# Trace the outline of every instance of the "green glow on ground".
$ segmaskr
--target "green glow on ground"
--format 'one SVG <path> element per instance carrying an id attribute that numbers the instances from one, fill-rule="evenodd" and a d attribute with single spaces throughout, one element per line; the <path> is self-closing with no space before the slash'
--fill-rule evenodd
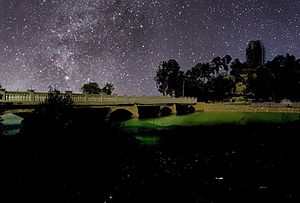
<path id="1" fill-rule="evenodd" d="M 24 119 L 16 115 L 12 114 L 4 114 L 6 115 L 1 116 L 3 120 L 3 124 L 5 127 L 6 128 L 4 132 L 2 133 L 5 135 L 14 135 L 18 133 L 19 133 L 21 127 L 21 123 L 23 120 Z"/>
<path id="2" fill-rule="evenodd" d="M 172 115 L 172 116 L 147 119 L 134 119 L 124 122 L 124 127 L 127 128 L 142 128 L 140 129 L 146 128 L 159 129 L 172 126 L 207 126 L 225 124 L 241 124 L 241 125 L 249 123 L 281 123 L 289 121 L 293 121 L 299 119 L 299 113 L 257 113 L 235 112 L 197 112 L 192 114 L 180 116 Z"/>
<path id="3" fill-rule="evenodd" d="M 150 146 L 158 144 L 159 140 L 159 137 L 155 136 L 136 136 L 137 139 L 141 141 L 143 145 Z"/>
<path id="4" fill-rule="evenodd" d="M 143 144 L 148 145 L 156 145 L 159 141 L 155 131 L 165 129 L 171 128 L 174 126 L 202 126 L 227 125 L 243 125 L 253 123 L 283 123 L 298 120 L 300 115 L 299 113 L 267 113 L 233 112 L 197 112 L 192 114 L 179 116 L 175 115 L 170 116 L 166 117 L 161 117 L 145 119 L 134 119 L 123 122 L 122 128 L 126 131 L 128 131 L 138 135 L 137 139 L 141 140 Z"/>

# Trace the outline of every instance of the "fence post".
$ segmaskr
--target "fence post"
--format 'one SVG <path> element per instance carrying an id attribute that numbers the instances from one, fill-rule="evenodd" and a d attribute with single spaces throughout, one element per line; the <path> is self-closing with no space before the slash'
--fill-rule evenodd
<path id="1" fill-rule="evenodd" d="M 30 93 L 30 103 L 34 103 L 35 101 L 35 90 L 29 89 L 30 90 L 26 90 Z"/>
<path id="2" fill-rule="evenodd" d="M 0 100 L 2 101 L 6 101 L 6 91 L 5 90 L 7 89 L 1 88 L 0 89 Z"/>
<path id="3" fill-rule="evenodd" d="M 132 113 L 132 118 L 138 118 L 139 116 L 138 108 L 137 104 L 134 104 L 133 107 L 133 113 L 132 111 L 133 115 Z"/>
<path id="4" fill-rule="evenodd" d="M 176 103 L 172 104 L 171 108 L 172 112 L 172 114 L 175 114 L 177 112 L 176 108 L 176 104 L 174 104 Z"/>
<path id="5" fill-rule="evenodd" d="M 84 93 L 84 102 L 87 103 L 88 103 L 88 94 L 86 93 Z"/>
<path id="6" fill-rule="evenodd" d="M 65 95 L 70 97 L 73 101 L 74 102 L 75 102 L 75 98 L 73 98 L 72 91 L 68 90 L 66 92 L 65 90 Z"/>

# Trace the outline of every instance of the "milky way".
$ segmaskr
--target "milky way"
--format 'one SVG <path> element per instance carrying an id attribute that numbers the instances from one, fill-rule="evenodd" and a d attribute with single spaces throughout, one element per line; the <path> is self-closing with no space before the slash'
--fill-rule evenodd
<path id="1" fill-rule="evenodd" d="M 300 27 L 299 16 L 300 4 L 298 0 L 281 1 L 277 0 L 235 0 L 231 1 L 219 0 L 103 0 L 0 0 L 0 84 L 8 89 L 17 90 L 24 90 L 32 88 L 38 90 L 48 90 L 49 84 L 61 90 L 79 91 L 82 84 L 88 82 L 97 82 L 102 86 L 108 82 L 114 83 L 117 94 L 141 95 L 158 94 L 153 78 L 159 62 L 173 58 L 179 62 L 183 70 L 189 69 L 198 62 L 209 62 L 213 57 L 229 54 L 234 58 L 239 58 L 244 61 L 245 49 L 249 40 L 262 40 L 266 49 L 267 59 L 271 59 L 276 55 L 289 53 L 300 57 Z"/>

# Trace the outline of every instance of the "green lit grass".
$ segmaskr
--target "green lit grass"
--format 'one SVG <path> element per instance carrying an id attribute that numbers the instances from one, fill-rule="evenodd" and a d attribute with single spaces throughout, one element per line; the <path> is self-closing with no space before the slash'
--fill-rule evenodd
<path id="1" fill-rule="evenodd" d="M 136 138 L 140 140 L 143 145 L 151 146 L 155 145 L 159 142 L 159 138 L 157 135 L 157 130 L 168 129 L 172 128 L 175 126 L 206 126 L 229 125 L 244 125 L 254 123 L 285 123 L 290 121 L 294 121 L 299 119 L 299 113 L 261 113 L 239 112 L 198 112 L 192 114 L 179 116 L 175 115 L 170 116 L 166 117 L 161 117 L 146 119 L 132 119 L 124 122 L 122 126 L 124 130 L 136 134 Z"/>
<path id="2" fill-rule="evenodd" d="M 1 116 L 3 120 L 3 122 L 2 122 L 6 129 L 5 130 L 3 133 L 5 135 L 14 135 L 20 132 L 21 123 L 23 120 L 24 119 L 16 115 L 12 114 L 7 114 L 5 115 Z"/>
<path id="3" fill-rule="evenodd" d="M 143 145 L 151 146 L 154 145 L 158 144 L 159 140 L 159 137 L 155 136 L 136 136 L 137 139 L 140 140 Z"/>
<path id="4" fill-rule="evenodd" d="M 281 123 L 289 121 L 293 121 L 299 119 L 299 113 L 264 113 L 224 112 L 198 112 L 192 114 L 180 116 L 172 115 L 172 116 L 147 119 L 134 119 L 124 122 L 123 127 L 132 130 L 155 129 L 157 130 L 170 127 L 171 126 L 208 126 L 228 124 L 235 124 L 242 125 L 250 123 Z"/>

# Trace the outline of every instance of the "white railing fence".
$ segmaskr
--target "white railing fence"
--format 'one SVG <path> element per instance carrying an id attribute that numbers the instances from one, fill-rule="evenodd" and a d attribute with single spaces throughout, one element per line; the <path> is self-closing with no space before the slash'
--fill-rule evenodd
<path id="1" fill-rule="evenodd" d="M 197 104 L 197 98 L 190 98 L 186 97 L 182 98 L 177 98 L 165 96 L 126 96 L 111 95 L 97 94 L 93 94 L 73 93 L 68 91 L 60 94 L 64 95 L 69 94 L 73 100 L 75 104 L 81 105 L 85 105 L 118 104 L 163 104 L 167 103 L 186 104 Z M 47 98 L 48 94 L 47 92 L 35 92 L 34 90 L 22 91 L 23 92 L 17 91 L 5 91 L 4 89 L 0 89 L 0 101 L 4 102 L 16 104 L 37 104 L 43 102 Z"/>

